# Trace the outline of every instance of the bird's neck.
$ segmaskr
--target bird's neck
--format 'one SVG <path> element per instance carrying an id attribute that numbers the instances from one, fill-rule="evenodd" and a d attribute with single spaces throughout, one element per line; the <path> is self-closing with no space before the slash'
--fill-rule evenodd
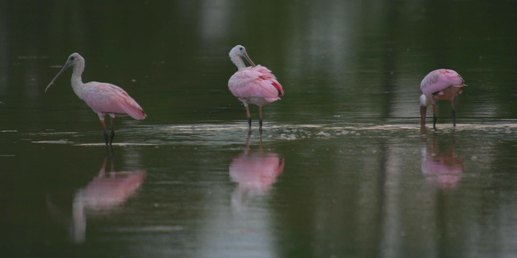
<path id="1" fill-rule="evenodd" d="M 71 78 L 71 84 L 74 92 L 78 97 L 82 99 L 81 93 L 81 89 L 84 85 L 84 83 L 82 81 L 82 77 L 81 77 L 84 70 L 84 64 L 82 63 L 77 63 L 73 68 L 73 72 Z"/>
<path id="2" fill-rule="evenodd" d="M 246 68 L 246 66 L 244 62 L 241 57 L 240 57 L 236 55 L 231 57 L 232 62 L 236 65 L 239 70 L 245 68 Z"/>

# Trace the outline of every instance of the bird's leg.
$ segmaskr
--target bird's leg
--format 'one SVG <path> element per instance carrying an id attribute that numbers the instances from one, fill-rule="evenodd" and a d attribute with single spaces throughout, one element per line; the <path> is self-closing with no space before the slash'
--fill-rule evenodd
<path id="1" fill-rule="evenodd" d="M 259 106 L 259 130 L 262 131 L 263 117 L 262 106 Z"/>
<path id="2" fill-rule="evenodd" d="M 99 116 L 100 122 L 101 126 L 103 130 L 104 138 L 106 146 L 110 146 L 108 145 L 109 141 L 109 137 L 106 129 L 105 121 L 103 116 Z"/>
<path id="3" fill-rule="evenodd" d="M 246 115 L 248 122 L 249 127 L 251 130 L 251 123 L 252 123 L 251 119 L 251 115 L 249 110 L 249 106 L 246 104 L 244 104 L 246 111 Z"/>
<path id="4" fill-rule="evenodd" d="M 456 127 L 456 117 L 455 106 L 454 99 L 452 99 L 451 102 L 452 113 L 452 117 L 453 127 Z"/>
<path id="5" fill-rule="evenodd" d="M 436 104 L 433 103 L 432 108 L 433 106 L 433 129 L 436 130 L 437 114 L 436 115 L 437 111 L 437 107 Z"/>
<path id="6" fill-rule="evenodd" d="M 456 127 L 456 114 L 455 110 L 452 110 L 452 117 L 453 123 L 453 127 Z"/>
<path id="7" fill-rule="evenodd" d="M 114 118 L 110 116 L 110 122 L 111 130 L 110 134 L 109 145 L 112 146 L 112 143 L 115 136 L 114 127 Z"/>
<path id="8" fill-rule="evenodd" d="M 420 109 L 420 128 L 422 133 L 425 133 L 425 129 L 426 129 L 425 125 L 426 121 L 426 115 L 427 107 L 425 106 L 421 106 Z"/>

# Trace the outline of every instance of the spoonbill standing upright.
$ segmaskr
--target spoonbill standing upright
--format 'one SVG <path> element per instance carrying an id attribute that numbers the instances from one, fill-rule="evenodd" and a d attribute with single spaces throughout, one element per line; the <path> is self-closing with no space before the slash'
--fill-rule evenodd
<path id="1" fill-rule="evenodd" d="M 138 103 L 121 88 L 112 84 L 92 81 L 83 84 L 81 76 L 85 67 L 85 60 L 79 53 L 72 53 L 68 58 L 62 68 L 51 81 L 45 89 L 45 93 L 54 82 L 68 67 L 73 66 L 73 71 L 71 81 L 72 88 L 75 94 L 81 99 L 98 115 L 104 134 L 105 144 L 111 146 L 115 135 L 113 121 L 116 116 L 124 116 L 128 115 L 137 120 L 143 120 L 146 116 L 145 112 Z M 107 114 L 110 118 L 110 133 L 109 135 L 104 121 Z"/>
<path id="2" fill-rule="evenodd" d="M 269 104 L 281 99 L 284 94 L 284 90 L 272 72 L 266 67 L 259 65 L 255 65 L 248 55 L 245 48 L 245 47 L 238 45 L 231 49 L 229 56 L 231 60 L 237 67 L 238 71 L 233 74 L 229 80 L 228 85 L 230 92 L 242 102 L 246 110 L 246 114 L 248 121 L 249 128 L 251 128 L 251 117 L 249 109 L 249 104 L 253 104 L 259 106 L 259 128 L 262 129 L 262 124 L 263 118 L 262 107 L 267 104 Z M 245 65 L 247 61 L 249 66 Z"/>
<path id="3" fill-rule="evenodd" d="M 455 104 L 454 103 L 455 97 L 462 93 L 463 89 L 466 85 L 463 79 L 456 71 L 449 69 L 437 69 L 427 74 L 423 79 L 420 87 L 422 94 L 420 97 L 420 102 L 421 128 L 425 128 L 425 123 L 427 106 L 432 105 L 433 113 L 433 129 L 436 130 L 437 114 L 437 110 L 436 101 L 441 100 L 445 100 L 450 101 L 452 109 L 452 118 L 453 126 L 456 126 Z"/>

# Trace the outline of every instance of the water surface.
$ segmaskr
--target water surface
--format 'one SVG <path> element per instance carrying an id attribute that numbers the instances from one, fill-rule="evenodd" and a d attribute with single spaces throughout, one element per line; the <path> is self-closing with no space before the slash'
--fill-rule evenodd
<path id="1" fill-rule="evenodd" d="M 516 35 L 512 32 L 517 6 L 510 1 L 396 1 L 282 1 L 249 2 L 231 1 L 190 1 L 111 3 L 44 1 L 29 3 L 0 3 L 0 143 L 1 181 L 0 252 L 2 257 L 455 257 L 513 257 L 517 252 L 517 184 L 515 156 L 517 150 L 516 93 Z M 122 86 L 143 106 L 149 116 L 143 121 L 116 119 L 117 134 L 112 152 L 104 147 L 97 116 L 72 93 L 67 71 L 45 95 L 42 91 L 72 51 L 81 53 L 86 59 L 85 81 L 106 81 Z M 273 69 L 287 93 L 282 100 L 265 108 L 265 125 L 260 135 L 256 119 L 249 134 L 242 105 L 228 92 L 227 81 L 235 70 L 227 55 L 229 50 L 236 44 L 244 44 L 254 61 Z M 418 124 L 418 84 L 426 73 L 442 66 L 460 71 L 469 85 L 457 101 L 458 126 L 452 128 L 448 103 L 440 103 L 438 130 L 421 133 Z M 251 108 L 255 120 L 259 111 Z"/>

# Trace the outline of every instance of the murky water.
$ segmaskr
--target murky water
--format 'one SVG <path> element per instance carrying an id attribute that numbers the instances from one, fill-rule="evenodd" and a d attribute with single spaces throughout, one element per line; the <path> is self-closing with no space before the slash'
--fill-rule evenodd
<path id="1" fill-rule="evenodd" d="M 93 4 L 87 1 L 41 1 L 32 4 L 0 2 L 0 152 L 1 176 L 0 257 L 415 257 L 514 257 L 517 253 L 517 123 L 516 119 L 517 35 L 512 33 L 517 7 L 513 2 L 461 1 L 258 1 L 184 1 Z M 107 81 L 122 86 L 141 104 L 149 115 L 146 120 L 117 119 L 114 151 L 106 150 L 96 115 L 71 92 L 68 71 L 45 95 L 42 91 L 71 53 L 77 51 L 86 58 L 85 80 Z M 237 43 L 245 45 L 255 61 L 271 68 L 285 88 L 286 98 L 265 108 L 264 130 L 261 135 L 255 126 L 249 135 L 242 106 L 227 90 L 227 80 L 235 70 L 226 54 Z M 461 73 L 469 85 L 457 101 L 458 126 L 454 129 L 450 123 L 450 109 L 445 102 L 440 105 L 438 131 L 420 132 L 418 124 L 418 83 L 427 72 L 438 67 L 453 68 Z M 254 119 L 259 111 L 252 109 Z"/>

